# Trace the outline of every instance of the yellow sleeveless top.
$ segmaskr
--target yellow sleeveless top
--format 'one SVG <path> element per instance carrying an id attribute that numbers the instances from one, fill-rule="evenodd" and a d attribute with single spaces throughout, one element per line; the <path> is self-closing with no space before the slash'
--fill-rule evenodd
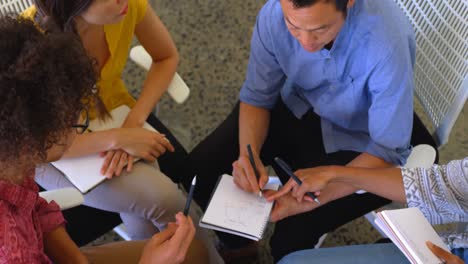
<path id="1" fill-rule="evenodd" d="M 99 94 L 106 107 L 109 111 L 123 104 L 133 107 L 136 101 L 129 93 L 121 77 L 123 69 L 127 61 L 130 47 L 136 26 L 143 18 L 146 12 L 147 6 L 147 0 L 132 0 L 127 2 L 129 3 L 128 11 L 123 20 L 116 24 L 106 25 L 104 27 L 105 34 L 110 54 L 110 56 L 100 72 L 100 77 L 97 84 L 99 88 Z M 23 12 L 22 16 L 28 19 L 34 20 L 37 10 L 35 6 L 32 6 Z M 89 114 L 92 119 L 96 117 L 96 112 L 92 107 Z"/>

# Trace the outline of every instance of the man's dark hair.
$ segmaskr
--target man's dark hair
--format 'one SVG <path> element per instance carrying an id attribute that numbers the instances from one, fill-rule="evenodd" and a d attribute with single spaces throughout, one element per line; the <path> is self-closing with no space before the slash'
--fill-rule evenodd
<path id="1" fill-rule="evenodd" d="M 290 0 L 296 8 L 302 8 L 311 6 L 319 2 L 334 2 L 338 11 L 340 11 L 344 13 L 346 13 L 348 0 Z"/>
<path id="2" fill-rule="evenodd" d="M 0 17 L 0 143 L 1 149 L 0 154 L 1 170 L 17 168 L 30 166 L 34 169 L 35 163 L 46 161 L 47 151 L 52 145 L 63 142 L 64 136 L 70 133 L 72 126 L 76 124 L 81 109 L 86 108 L 93 95 L 93 87 L 97 79 L 92 60 L 90 60 L 78 37 L 71 33 L 52 33 L 44 34 L 30 21 L 21 18 L 5 17 Z"/>

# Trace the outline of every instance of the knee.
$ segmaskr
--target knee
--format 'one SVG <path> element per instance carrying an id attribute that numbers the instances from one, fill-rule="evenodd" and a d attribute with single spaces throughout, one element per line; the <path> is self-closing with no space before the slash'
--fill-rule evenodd
<path id="1" fill-rule="evenodd" d="M 178 189 L 175 183 L 173 188 L 159 188 L 148 193 L 146 193 L 142 203 L 145 216 L 146 219 L 156 220 L 167 215 L 172 217 L 179 211 L 183 210 L 184 198 L 182 192 Z"/>

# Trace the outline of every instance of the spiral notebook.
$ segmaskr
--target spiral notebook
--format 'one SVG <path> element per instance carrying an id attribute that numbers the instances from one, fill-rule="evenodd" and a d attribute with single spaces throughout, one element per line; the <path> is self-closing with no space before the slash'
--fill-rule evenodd
<path id="1" fill-rule="evenodd" d="M 436 245 L 448 251 L 449 251 L 448 247 L 446 246 L 422 213 L 418 208 L 404 208 L 406 209 L 386 210 L 378 213 L 375 222 L 400 250 L 412 264 L 438 264 L 443 262 L 433 254 L 428 248 L 425 241 L 430 241 Z"/>
<path id="2" fill-rule="evenodd" d="M 199 224 L 201 227 L 229 233 L 257 241 L 261 239 L 267 225 L 272 208 L 274 202 L 267 202 L 264 198 L 260 197 L 256 194 L 246 192 L 237 187 L 234 182 L 232 176 L 226 174 L 221 177 L 213 194 L 207 209 Z M 264 189 L 278 190 L 280 183 L 277 177 L 271 177 Z"/>
<path id="3" fill-rule="evenodd" d="M 107 179 L 99 172 L 105 159 L 97 154 L 97 153 L 81 157 L 71 158 L 64 158 L 51 163 L 55 167 L 62 172 L 77 189 L 82 193 L 86 193 Z M 127 116 L 130 111 L 130 107 L 123 105 L 113 109 L 110 113 L 113 118 L 103 121 L 96 119 L 90 122 L 89 130 L 94 131 L 98 131 L 107 130 L 113 128 L 121 127 Z M 157 132 L 154 128 L 147 123 L 145 123 L 143 127 L 152 131 Z M 138 161 L 140 159 L 135 157 L 134 162 Z"/>

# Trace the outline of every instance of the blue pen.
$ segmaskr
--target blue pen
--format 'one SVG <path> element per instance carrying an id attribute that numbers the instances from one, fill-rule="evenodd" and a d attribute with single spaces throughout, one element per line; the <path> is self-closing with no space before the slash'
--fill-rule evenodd
<path id="1" fill-rule="evenodd" d="M 279 157 L 275 157 L 274 160 L 281 169 L 288 174 L 288 176 L 292 178 L 299 186 L 302 185 L 302 181 L 293 173 L 292 169 L 288 166 L 286 162 L 285 162 L 281 159 Z M 317 197 L 311 192 L 306 192 L 306 196 L 307 195 L 317 203 L 320 205 L 321 204 Z"/>
<path id="2" fill-rule="evenodd" d="M 250 161 L 252 168 L 253 166 L 254 173 L 256 177 L 257 182 L 259 183 L 260 177 L 260 175 L 257 169 L 254 158 L 251 146 L 252 145 L 248 144 L 247 147 L 249 157 L 249 161 Z M 258 194 L 259 197 L 263 197 L 262 193 L 262 189 L 260 187 Z"/>

